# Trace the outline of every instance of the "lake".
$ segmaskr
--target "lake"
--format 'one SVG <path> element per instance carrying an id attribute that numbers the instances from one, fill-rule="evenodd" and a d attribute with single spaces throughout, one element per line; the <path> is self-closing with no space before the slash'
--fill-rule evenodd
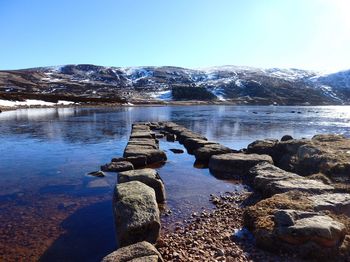
<path id="1" fill-rule="evenodd" d="M 257 106 L 146 106 L 148 107 L 23 109 L 0 113 L 0 261 L 37 261 L 98 261 L 116 248 L 114 233 L 112 209 L 112 195 L 117 175 L 109 172 L 105 178 L 90 177 L 87 173 L 98 170 L 101 165 L 122 154 L 130 133 L 131 125 L 134 121 L 173 121 L 224 145 L 237 149 L 245 147 L 256 139 L 280 138 L 287 133 L 296 138 L 309 138 L 316 134 L 325 133 L 338 133 L 350 137 L 350 106 L 300 107 Z M 167 205 L 172 211 L 170 218 L 163 218 L 166 224 L 182 219 L 203 208 L 212 208 L 208 200 L 211 193 L 239 190 L 244 190 L 242 185 L 234 181 L 219 180 L 212 176 L 207 169 L 193 168 L 194 157 L 187 154 L 174 154 L 168 149 L 175 148 L 183 148 L 182 145 L 161 140 L 160 147 L 167 152 L 168 162 L 158 170 L 165 183 L 168 198 Z"/>

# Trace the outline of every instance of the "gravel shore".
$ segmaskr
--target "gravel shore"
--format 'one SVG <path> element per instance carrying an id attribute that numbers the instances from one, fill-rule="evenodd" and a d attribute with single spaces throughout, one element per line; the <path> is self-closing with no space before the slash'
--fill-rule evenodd
<path id="1" fill-rule="evenodd" d="M 174 227 L 170 227 L 164 226 L 161 237 L 157 242 L 156 246 L 163 257 L 165 261 L 244 261 L 303 261 L 287 254 L 274 254 L 261 250 L 255 246 L 254 239 L 248 231 L 242 228 L 243 222 L 243 215 L 244 205 L 254 200 L 251 192 L 227 192 L 221 195 L 211 195 L 210 200 L 216 207 L 212 210 L 204 210 L 199 213 L 193 213 L 190 218 L 181 222 L 177 222 Z"/>

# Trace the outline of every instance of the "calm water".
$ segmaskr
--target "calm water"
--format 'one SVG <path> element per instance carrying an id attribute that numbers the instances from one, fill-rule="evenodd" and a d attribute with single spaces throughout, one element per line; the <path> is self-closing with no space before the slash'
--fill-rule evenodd
<path id="1" fill-rule="evenodd" d="M 181 124 L 214 140 L 236 149 L 244 147 L 256 139 L 271 138 L 279 138 L 288 133 L 296 138 L 311 137 L 318 133 L 340 133 L 350 137 L 350 107 L 300 107 L 216 106 L 168 106 L 162 107 L 83 108 L 17 110 L 0 114 L 0 261 L 26 260 L 59 261 L 97 261 L 115 248 L 113 221 L 111 206 L 111 197 L 116 178 L 115 174 L 109 173 L 106 178 L 95 178 L 85 175 L 91 171 L 98 170 L 100 165 L 110 161 L 112 157 L 121 156 L 128 138 L 131 124 L 135 121 L 160 121 L 169 120 Z M 161 148 L 167 151 L 169 160 L 159 171 L 166 185 L 168 197 L 168 207 L 174 212 L 170 219 L 186 217 L 192 212 L 205 208 L 210 208 L 208 201 L 209 194 L 235 190 L 240 190 L 241 186 L 228 181 L 218 180 L 210 175 L 207 169 L 199 169 L 193 168 L 194 157 L 186 154 L 174 155 L 169 148 L 182 148 L 180 144 L 161 141 Z"/>

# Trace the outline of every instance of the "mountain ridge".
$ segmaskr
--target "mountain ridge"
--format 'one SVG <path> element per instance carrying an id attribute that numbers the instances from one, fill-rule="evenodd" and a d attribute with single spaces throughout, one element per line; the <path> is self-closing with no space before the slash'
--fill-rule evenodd
<path id="1" fill-rule="evenodd" d="M 187 100 L 214 101 L 218 103 L 251 104 L 305 105 L 335 105 L 350 104 L 350 69 L 334 73 L 326 74 L 315 71 L 292 68 L 288 69 L 272 68 L 267 69 L 251 67 L 230 65 L 191 69 L 172 66 L 159 66 L 119 67 L 101 66 L 89 64 L 72 64 L 68 65 L 41 67 L 15 70 L 0 70 L 0 99 L 24 99 L 28 96 L 55 99 L 55 96 L 62 98 L 73 98 L 78 101 L 85 102 L 90 99 L 94 101 L 144 103 L 179 101 Z"/>

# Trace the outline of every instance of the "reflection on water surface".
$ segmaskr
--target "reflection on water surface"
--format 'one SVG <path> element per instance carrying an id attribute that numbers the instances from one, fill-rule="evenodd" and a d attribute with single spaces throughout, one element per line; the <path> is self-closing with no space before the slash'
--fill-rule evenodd
<path id="1" fill-rule="evenodd" d="M 92 108 L 26 109 L 0 113 L 0 259 L 5 260 L 37 260 L 41 255 L 43 261 L 96 261 L 115 248 L 114 233 L 111 208 L 111 197 L 116 178 L 115 174 L 109 173 L 107 177 L 102 179 L 86 176 L 88 172 L 98 169 L 101 164 L 109 161 L 114 156 L 121 156 L 126 144 L 131 125 L 135 121 L 174 121 L 225 145 L 237 149 L 244 147 L 255 139 L 270 138 L 281 138 L 285 133 L 297 138 L 310 137 L 317 133 L 340 133 L 350 136 L 350 107 L 320 107 L 226 106 L 160 106 L 152 107 Z M 240 186 L 227 181 L 218 180 L 210 175 L 207 169 L 193 169 L 194 158 L 186 154 L 174 155 L 169 148 L 182 148 L 180 144 L 161 141 L 161 147 L 167 151 L 169 162 L 158 170 L 166 184 L 168 199 L 168 206 L 174 211 L 169 220 L 184 217 L 197 209 L 210 207 L 208 200 L 208 194 L 223 191 L 240 190 Z"/>

